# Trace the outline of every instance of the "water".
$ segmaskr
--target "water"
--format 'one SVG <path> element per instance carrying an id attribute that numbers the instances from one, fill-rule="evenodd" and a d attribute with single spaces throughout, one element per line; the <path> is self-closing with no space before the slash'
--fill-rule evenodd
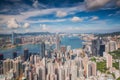
<path id="1" fill-rule="evenodd" d="M 25 44 L 27 45 L 17 46 L 17 47 L 4 50 L 0 50 L 0 53 L 4 54 L 4 58 L 12 58 L 12 53 L 16 51 L 18 54 L 19 55 L 23 54 L 24 49 L 26 48 L 30 51 L 29 52 L 35 53 L 39 53 L 40 51 L 40 44 Z M 81 48 L 82 46 L 82 44 L 83 40 L 82 40 L 78 37 L 65 37 L 61 38 L 61 45 L 69 46 L 67 45 L 71 46 L 72 49 Z"/>
<path id="2" fill-rule="evenodd" d="M 78 37 L 74 36 L 76 37 L 65 37 L 61 39 L 61 45 L 65 45 L 66 46 L 70 45 L 72 49 L 80 48 L 84 45 L 82 45 L 83 40 L 82 40 Z"/>

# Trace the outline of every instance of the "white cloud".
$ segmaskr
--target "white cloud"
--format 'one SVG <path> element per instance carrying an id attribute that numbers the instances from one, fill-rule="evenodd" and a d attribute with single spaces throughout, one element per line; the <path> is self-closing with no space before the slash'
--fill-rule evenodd
<path id="1" fill-rule="evenodd" d="M 42 10 L 38 9 L 40 10 L 36 9 L 31 11 L 21 12 L 20 14 L 16 15 L 7 15 L 1 14 L 0 17 L 1 21 L 0 19 L 0 24 L 4 24 L 10 19 L 14 17 L 18 20 L 17 21 L 21 23 L 21 22 L 24 23 L 25 21 L 27 22 L 28 21 L 29 21 L 28 19 L 27 21 L 25 20 L 29 18 L 29 17 L 38 16 L 38 15 L 41 16 L 50 14 L 54 14 L 55 12 L 64 11 L 66 11 L 62 13 L 65 13 L 61 15 L 64 16 L 65 16 L 67 12 L 67 15 L 73 13 L 73 12 L 77 12 L 79 10 L 80 11 L 84 11 L 85 9 L 83 5 L 81 6 L 72 7 L 66 8 L 58 8 L 44 9 L 40 9 Z M 40 6 L 45 7 L 45 6 L 39 3 Z"/>
<path id="2" fill-rule="evenodd" d="M 71 20 L 71 21 L 76 22 L 82 22 L 84 20 L 82 18 L 74 16 Z"/>
<path id="3" fill-rule="evenodd" d="M 103 7 L 105 5 L 110 1 L 112 0 L 85 0 L 86 7 L 89 9 L 95 9 Z"/>
<path id="4" fill-rule="evenodd" d="M 68 19 L 56 19 L 52 20 L 48 19 L 40 19 L 42 20 L 32 21 L 33 20 L 26 21 L 24 22 L 35 23 L 43 23 L 50 22 L 48 23 L 57 22 L 63 22 L 67 20 Z"/>
<path id="5" fill-rule="evenodd" d="M 37 8 L 39 4 L 38 0 L 35 0 L 33 3 L 33 7 Z"/>
<path id="6" fill-rule="evenodd" d="M 8 21 L 7 26 L 7 27 L 13 29 L 21 27 L 20 26 L 16 20 L 15 18 L 12 18 Z"/>
<path id="7" fill-rule="evenodd" d="M 26 34 L 27 33 L 31 31 L 28 29 L 25 30 Z"/>
<path id="8" fill-rule="evenodd" d="M 67 12 L 63 11 L 57 11 L 56 13 L 56 17 L 63 17 L 67 16 Z"/>
<path id="9" fill-rule="evenodd" d="M 30 24 L 29 23 L 25 23 L 23 26 L 23 28 L 29 28 L 30 26 Z"/>
<path id="10" fill-rule="evenodd" d="M 91 19 L 92 21 L 97 20 L 100 18 L 97 16 L 93 16 Z"/>
<path id="11" fill-rule="evenodd" d="M 41 30 L 42 31 L 48 31 L 48 28 L 46 24 L 40 24 Z"/>

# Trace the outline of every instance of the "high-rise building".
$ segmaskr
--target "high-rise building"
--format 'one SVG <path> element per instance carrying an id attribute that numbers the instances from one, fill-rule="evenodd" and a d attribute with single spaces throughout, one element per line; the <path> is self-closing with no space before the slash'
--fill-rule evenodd
<path id="1" fill-rule="evenodd" d="M 7 74 L 13 67 L 13 60 L 11 59 L 7 59 L 3 61 L 3 74 Z"/>
<path id="2" fill-rule="evenodd" d="M 14 46 L 15 42 L 15 34 L 16 33 L 12 32 L 11 42 Z"/>
<path id="3" fill-rule="evenodd" d="M 103 41 L 101 37 L 98 37 L 98 38 L 92 41 L 92 48 L 91 49 L 92 49 L 92 53 L 94 56 L 100 56 L 100 53 L 102 53 L 102 51 L 104 51 L 104 49 L 102 49 L 103 48 Z M 100 48 L 100 47 L 102 47 Z M 100 46 L 101 45 L 101 46 Z M 101 50 L 100 50 L 101 49 Z M 101 51 L 101 52 L 100 52 Z"/>
<path id="4" fill-rule="evenodd" d="M 94 76 L 96 76 L 96 63 L 94 62 L 88 62 L 87 67 L 87 77 Z"/>
<path id="5" fill-rule="evenodd" d="M 63 67 L 60 67 L 59 70 L 59 80 L 65 80 L 65 71 Z"/>
<path id="6" fill-rule="evenodd" d="M 71 71 L 71 80 L 77 80 L 77 66 L 72 66 Z"/>
<path id="7" fill-rule="evenodd" d="M 13 52 L 13 58 L 16 58 L 17 56 L 17 52 Z"/>
<path id="8" fill-rule="evenodd" d="M 45 68 L 42 66 L 41 65 L 38 71 L 38 76 L 40 80 L 45 80 L 46 78 Z"/>
<path id="9" fill-rule="evenodd" d="M 3 61 L 0 61 L 0 75 L 3 74 Z"/>
<path id="10" fill-rule="evenodd" d="M 17 60 L 13 62 L 13 69 L 15 73 L 15 77 L 19 77 L 22 73 L 22 65 L 21 61 Z"/>
<path id="11" fill-rule="evenodd" d="M 24 61 L 26 61 L 29 57 L 29 51 L 30 50 L 26 49 L 24 51 Z"/>
<path id="12" fill-rule="evenodd" d="M 56 48 L 59 52 L 60 48 L 60 39 L 58 33 L 56 36 Z"/>
<path id="13" fill-rule="evenodd" d="M 111 68 L 112 66 L 112 55 L 111 55 L 106 52 L 104 52 L 104 56 L 106 59 L 106 64 L 107 68 Z"/>
<path id="14" fill-rule="evenodd" d="M 42 58 L 45 57 L 45 43 L 43 41 L 41 44 L 41 56 Z"/>
<path id="15" fill-rule="evenodd" d="M 0 54 L 0 60 L 3 60 L 4 59 L 4 55 L 2 54 Z"/>
<path id="16" fill-rule="evenodd" d="M 109 41 L 106 46 L 106 52 L 111 52 L 115 50 L 117 50 L 117 45 L 116 41 Z"/>
<path id="17" fill-rule="evenodd" d="M 99 54 L 101 56 L 103 56 L 103 52 L 105 52 L 105 45 L 103 44 L 100 45 Z"/>

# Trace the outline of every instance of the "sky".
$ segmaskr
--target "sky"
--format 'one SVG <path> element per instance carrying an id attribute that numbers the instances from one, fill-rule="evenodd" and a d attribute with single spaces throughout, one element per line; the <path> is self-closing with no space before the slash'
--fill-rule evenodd
<path id="1" fill-rule="evenodd" d="M 0 33 L 8 33 L 15 32 L 19 33 L 36 32 L 58 32 L 77 33 L 102 33 L 111 32 L 120 31 L 120 0 L 0 0 Z"/>

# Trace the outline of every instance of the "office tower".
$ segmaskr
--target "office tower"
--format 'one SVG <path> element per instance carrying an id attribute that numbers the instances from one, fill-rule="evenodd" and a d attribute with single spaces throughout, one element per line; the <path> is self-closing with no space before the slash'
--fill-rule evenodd
<path id="1" fill-rule="evenodd" d="M 83 61 L 84 71 L 85 77 L 87 74 L 87 65 L 86 64 L 88 63 L 89 59 L 87 55 L 83 58 Z"/>
<path id="2" fill-rule="evenodd" d="M 87 77 L 94 76 L 96 76 L 96 63 L 94 62 L 88 62 L 87 67 Z"/>
<path id="3" fill-rule="evenodd" d="M 30 58 L 30 63 L 34 64 L 34 55 L 31 55 Z"/>
<path id="4" fill-rule="evenodd" d="M 30 50 L 26 49 L 24 51 L 24 61 L 26 61 L 29 57 L 29 51 Z"/>
<path id="5" fill-rule="evenodd" d="M 100 45 L 103 44 L 102 38 L 100 37 L 96 38 L 98 39 L 92 40 L 92 49 L 91 47 L 92 51 L 92 54 L 95 56 L 99 56 Z"/>
<path id="6" fill-rule="evenodd" d="M 41 44 L 41 56 L 42 58 L 45 57 L 45 43 L 43 41 Z"/>
<path id="7" fill-rule="evenodd" d="M 77 80 L 77 66 L 72 66 L 71 71 L 71 80 Z"/>
<path id="8" fill-rule="evenodd" d="M 107 68 L 111 68 L 112 66 L 112 56 L 110 54 L 106 53 L 105 54 L 106 60 Z"/>
<path id="9" fill-rule="evenodd" d="M 54 69 L 54 64 L 51 62 L 50 61 L 47 65 L 47 70 L 48 74 L 51 74 L 55 72 Z"/>
<path id="10" fill-rule="evenodd" d="M 0 75 L 3 74 L 3 61 L 0 61 Z"/>
<path id="11" fill-rule="evenodd" d="M 105 52 L 105 45 L 101 44 L 100 46 L 99 53 L 100 56 L 103 56 L 103 52 Z"/>
<path id="12" fill-rule="evenodd" d="M 29 67 L 27 65 L 25 68 L 24 75 L 27 80 L 28 80 L 29 76 Z"/>
<path id="13" fill-rule="evenodd" d="M 106 52 L 111 52 L 117 50 L 117 45 L 116 41 L 109 41 L 106 46 Z"/>
<path id="14" fill-rule="evenodd" d="M 22 62 L 18 60 L 17 60 L 13 62 L 13 69 L 15 73 L 15 77 L 19 77 L 22 73 Z"/>
<path id="15" fill-rule="evenodd" d="M 31 69 L 29 72 L 29 79 L 27 80 L 33 80 L 33 71 Z"/>
<path id="16" fill-rule="evenodd" d="M 11 42 L 14 46 L 15 42 L 15 34 L 16 33 L 12 32 Z"/>
<path id="17" fill-rule="evenodd" d="M 65 71 L 63 67 L 60 67 L 59 70 L 59 80 L 65 80 Z"/>
<path id="18" fill-rule="evenodd" d="M 17 52 L 13 52 L 13 59 L 17 57 Z"/>
<path id="19" fill-rule="evenodd" d="M 0 60 L 3 60 L 4 59 L 4 55 L 2 54 L 0 54 Z"/>
<path id="20" fill-rule="evenodd" d="M 41 80 L 46 80 L 46 76 L 45 69 L 43 66 L 40 66 L 38 70 L 38 79 Z"/>
<path id="21" fill-rule="evenodd" d="M 11 59 L 7 59 L 3 61 L 3 74 L 7 74 L 13 67 L 13 60 Z"/>
<path id="22" fill-rule="evenodd" d="M 58 34 L 56 34 L 56 48 L 59 52 L 60 48 L 60 39 Z"/>

